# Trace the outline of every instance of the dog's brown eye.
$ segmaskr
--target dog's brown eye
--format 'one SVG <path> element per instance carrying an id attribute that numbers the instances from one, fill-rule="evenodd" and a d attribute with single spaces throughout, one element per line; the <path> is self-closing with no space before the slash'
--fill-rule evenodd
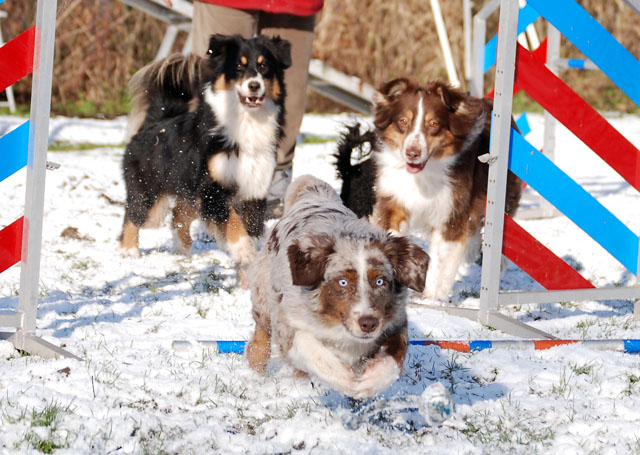
<path id="1" fill-rule="evenodd" d="M 243 65 L 239 64 L 236 65 L 236 70 L 238 71 L 242 71 L 243 69 Z"/>
<path id="2" fill-rule="evenodd" d="M 437 128 L 440 125 L 438 121 L 432 120 L 433 121 L 429 121 L 428 126 L 429 128 L 433 128 L 433 129 Z"/>
<path id="3" fill-rule="evenodd" d="M 258 68 L 260 72 L 266 72 L 268 68 L 266 64 L 264 63 L 262 63 L 258 65 Z"/>
<path id="4" fill-rule="evenodd" d="M 398 127 L 401 131 L 405 131 L 407 128 L 409 124 L 409 120 L 406 118 L 400 118 L 397 122 Z"/>

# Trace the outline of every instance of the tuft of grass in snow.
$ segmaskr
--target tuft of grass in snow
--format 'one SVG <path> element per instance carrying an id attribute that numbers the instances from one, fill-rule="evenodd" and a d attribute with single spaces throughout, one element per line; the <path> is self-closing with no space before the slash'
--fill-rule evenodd
<path id="1" fill-rule="evenodd" d="M 523 410 L 519 409 L 519 419 L 509 415 L 509 409 L 514 409 L 503 404 L 504 413 L 493 414 L 488 411 L 474 415 L 463 416 L 464 427 L 459 432 L 475 445 L 490 445 L 512 451 L 515 446 L 521 446 L 528 453 L 536 453 L 535 446 L 548 447 L 556 436 L 553 426 L 543 425 L 536 417 L 522 418 Z"/>
<path id="2" fill-rule="evenodd" d="M 451 393 L 455 393 L 455 388 L 458 382 L 460 382 L 460 377 L 461 373 L 467 373 L 469 369 L 457 361 L 458 356 L 456 352 L 451 358 L 446 360 L 443 370 L 440 373 L 440 377 L 445 380 L 449 382 L 449 389 Z"/>
<path id="3" fill-rule="evenodd" d="M 636 388 L 636 386 L 640 381 L 640 377 L 634 374 L 627 374 L 627 387 L 624 392 L 627 396 L 631 396 L 634 392 L 634 388 Z"/>
<path id="4" fill-rule="evenodd" d="M 23 441 L 40 452 L 48 454 L 52 453 L 57 449 L 69 447 L 68 441 L 69 433 L 59 430 L 59 424 L 63 416 L 74 412 L 71 403 L 63 405 L 54 400 L 49 403 L 39 410 L 33 409 L 30 416 L 30 429 L 24 434 Z M 19 414 L 21 420 L 26 420 L 29 413 L 26 411 Z"/>
<path id="5" fill-rule="evenodd" d="M 571 391 L 570 387 L 570 383 L 573 376 L 573 371 L 570 371 L 567 375 L 567 369 L 564 367 L 560 375 L 558 383 L 552 385 L 551 393 L 556 395 L 560 395 L 566 398 L 570 395 Z"/>

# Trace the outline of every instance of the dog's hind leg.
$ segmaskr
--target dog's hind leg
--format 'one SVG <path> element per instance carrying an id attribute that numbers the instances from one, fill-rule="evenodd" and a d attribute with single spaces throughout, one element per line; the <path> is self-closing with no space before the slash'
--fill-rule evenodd
<path id="1" fill-rule="evenodd" d="M 177 253 L 185 255 L 190 254 L 192 243 L 190 232 L 190 227 L 192 222 L 198 215 L 195 207 L 187 201 L 181 198 L 178 198 L 172 212 L 172 230 L 174 247 Z"/>
<path id="2" fill-rule="evenodd" d="M 127 256 L 135 257 L 139 256 L 138 244 L 139 240 L 139 227 L 133 221 L 127 220 L 124 224 L 122 233 L 120 241 L 120 248 L 123 254 Z"/>
<path id="3" fill-rule="evenodd" d="M 149 213 L 155 202 L 155 199 L 151 200 L 147 199 L 146 197 L 128 194 L 125 210 L 124 224 L 122 234 L 120 238 L 120 249 L 125 256 L 139 257 L 139 252 L 138 246 L 139 242 L 139 230 L 149 220 Z"/>

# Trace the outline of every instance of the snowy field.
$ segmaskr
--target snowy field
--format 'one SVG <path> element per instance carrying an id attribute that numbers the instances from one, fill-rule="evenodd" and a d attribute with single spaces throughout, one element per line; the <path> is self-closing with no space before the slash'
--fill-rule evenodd
<path id="1" fill-rule="evenodd" d="M 91 150 L 50 152 L 48 160 L 62 164 L 58 170 L 47 172 L 38 329 L 39 336 L 83 358 L 51 360 L 21 354 L 7 341 L 0 342 L 0 454 L 54 453 L 59 454 L 447 454 L 640 454 L 640 358 L 635 355 L 571 345 L 543 351 L 497 349 L 465 354 L 433 347 L 410 347 L 402 377 L 382 397 L 395 404 L 439 381 L 451 391 L 456 410 L 442 426 L 429 427 L 417 412 L 405 409 L 364 421 L 358 429 L 349 429 L 342 423 L 353 417 L 364 404 L 343 398 L 316 381 L 293 378 L 291 369 L 275 359 L 264 377 L 253 373 L 242 356 L 216 353 L 200 347 L 178 352 L 172 349 L 173 340 L 246 340 L 253 333 L 249 293 L 236 287 L 236 276 L 228 256 L 207 239 L 198 223 L 193 226 L 194 252 L 188 258 L 173 253 L 169 228 L 141 231 L 141 258 L 121 257 L 116 246 L 122 224 L 124 191 L 120 168 L 125 119 L 106 121 L 55 118 L 51 125 L 51 141 L 97 144 Z M 585 339 L 640 338 L 640 324 L 633 321 L 633 301 L 591 302 L 511 306 L 501 312 L 560 338 Z M 557 163 L 635 232 L 640 233 L 640 195 L 608 168 L 578 140 L 560 126 L 557 141 Z M 581 274 L 598 286 L 633 286 L 635 277 L 565 218 L 561 216 L 550 219 L 519 221 L 530 233 L 578 268 Z M 330 158 L 340 126 L 348 117 L 306 115 L 302 132 L 309 141 L 298 148 L 293 174 L 311 173 L 340 188 Z M 466 319 L 413 305 L 408 309 L 412 339 L 509 339 L 514 338 Z M 23 214 L 25 173 L 21 171 L 0 184 L 2 228 Z M 477 308 L 481 267 L 470 264 L 459 271 L 451 305 Z M 16 309 L 19 284 L 19 265 L 0 274 L 0 311 Z M 503 289 L 533 290 L 541 288 L 512 264 L 503 276 Z M 616 117 L 609 121 L 636 145 L 640 145 L 640 117 Z M 542 141 L 542 117 L 532 115 L 530 141 L 539 148 Z M 0 135 L 25 120 L 0 116 Z"/>

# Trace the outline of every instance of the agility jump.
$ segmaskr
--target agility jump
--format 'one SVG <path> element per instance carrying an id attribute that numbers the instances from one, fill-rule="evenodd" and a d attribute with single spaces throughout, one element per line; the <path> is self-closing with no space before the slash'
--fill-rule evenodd
<path id="1" fill-rule="evenodd" d="M 0 49 L 0 91 L 30 74 L 34 75 L 32 81 L 30 120 L 1 138 L 0 142 L 3 158 L 0 165 L 0 182 L 26 166 L 27 175 L 24 216 L 20 218 L 0 231 L 0 273 L 20 261 L 21 271 L 18 307 L 17 311 L 0 314 L 0 326 L 16 328 L 16 332 L 0 332 L 0 338 L 10 340 L 16 348 L 47 358 L 62 356 L 76 358 L 72 354 L 36 336 L 36 323 L 38 299 L 46 165 L 50 108 L 57 0 L 39 0 L 37 6 L 36 25 L 19 35 Z"/>

